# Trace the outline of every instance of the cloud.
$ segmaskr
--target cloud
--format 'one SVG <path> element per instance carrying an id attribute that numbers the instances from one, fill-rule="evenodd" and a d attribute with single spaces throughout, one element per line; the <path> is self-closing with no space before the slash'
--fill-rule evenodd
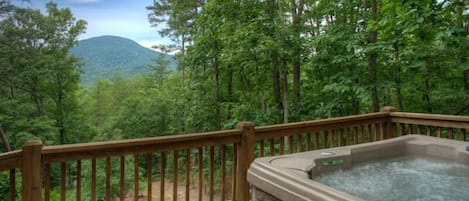
<path id="1" fill-rule="evenodd" d="M 158 41 L 145 40 L 141 40 L 137 42 L 142 46 L 150 49 L 154 50 L 156 50 L 151 47 L 161 45 L 163 44 Z"/>
<path id="2" fill-rule="evenodd" d="M 136 42 L 138 43 L 142 46 L 155 51 L 162 52 L 161 50 L 153 48 L 153 47 L 162 45 L 166 45 L 165 44 L 161 42 L 166 42 L 163 40 L 140 40 Z M 179 52 L 179 50 L 175 50 L 176 51 L 166 52 L 164 53 L 168 54 L 173 55 Z"/>

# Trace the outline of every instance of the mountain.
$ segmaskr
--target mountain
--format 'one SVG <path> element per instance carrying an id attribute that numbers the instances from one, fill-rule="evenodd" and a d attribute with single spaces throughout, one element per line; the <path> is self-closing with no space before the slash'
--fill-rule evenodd
<path id="1" fill-rule="evenodd" d="M 82 59 L 84 63 L 82 70 L 82 84 L 89 86 L 94 85 L 98 79 L 103 79 L 110 78 L 115 75 L 119 75 L 125 77 L 131 77 L 140 74 L 145 74 L 148 70 L 148 66 L 155 63 L 154 59 L 161 55 L 165 56 L 169 60 L 171 61 L 171 69 L 175 69 L 175 63 L 172 56 L 157 52 L 139 45 L 138 43 L 129 39 L 115 36 L 100 36 L 79 41 L 77 45 L 72 48 L 70 52 L 73 55 Z"/>

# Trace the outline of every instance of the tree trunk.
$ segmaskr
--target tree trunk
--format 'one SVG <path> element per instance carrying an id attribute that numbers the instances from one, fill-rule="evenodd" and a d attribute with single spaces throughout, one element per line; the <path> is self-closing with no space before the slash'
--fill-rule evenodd
<path id="1" fill-rule="evenodd" d="M 294 114 L 294 118 L 299 118 L 299 114 L 301 109 L 300 91 L 301 83 L 300 77 L 301 71 L 301 49 L 299 45 L 294 47 L 293 64 L 293 87 L 294 109 L 293 107 Z M 294 34 L 299 40 L 301 36 L 301 27 L 303 23 L 302 17 L 304 5 L 304 1 L 302 0 L 299 1 L 298 5 L 296 4 L 296 0 L 291 0 L 292 14 L 294 30 Z"/>
<path id="2" fill-rule="evenodd" d="M 182 87 L 186 86 L 185 85 L 185 68 L 184 64 L 179 64 L 180 66 L 182 81 Z M 185 52 L 185 36 L 183 33 L 182 37 L 182 41 L 181 43 L 182 45 L 181 52 L 184 56 Z"/>
<path id="3" fill-rule="evenodd" d="M 374 112 L 378 112 L 379 110 L 379 101 L 378 97 L 377 80 L 377 55 L 376 51 L 372 50 L 368 52 L 368 63 L 371 88 L 372 107 L 372 111 Z M 368 41 L 368 46 L 372 45 L 377 42 L 377 31 L 375 30 L 371 30 L 370 32 L 369 30 Z M 377 4 L 376 0 L 372 0 L 371 9 L 372 16 L 372 20 L 375 21 L 377 20 Z"/>
<path id="4" fill-rule="evenodd" d="M 11 148 L 8 138 L 4 132 L 1 123 L 0 126 L 0 137 L 2 141 L 3 146 L 6 152 L 12 151 L 11 150 Z"/>
<path id="5" fill-rule="evenodd" d="M 231 119 L 232 113 L 233 94 L 233 71 L 232 66 L 228 66 L 227 72 L 228 76 L 227 90 L 228 94 L 227 93 L 228 99 L 228 103 L 229 101 L 227 115 L 227 119 Z"/>
<path id="6" fill-rule="evenodd" d="M 283 69 L 282 76 L 282 84 L 283 102 L 283 123 L 288 123 L 289 121 L 289 109 L 288 90 L 288 71 L 284 70 Z M 286 65 L 286 61 L 283 61 L 284 65 Z M 286 66 L 283 67 L 286 68 Z"/>
<path id="7" fill-rule="evenodd" d="M 221 107 L 220 88 L 219 73 L 220 75 L 219 62 L 218 53 L 215 56 L 214 60 L 215 76 L 215 94 L 216 108 L 216 112 L 215 116 L 216 120 L 216 128 L 217 130 L 221 130 L 222 126 L 221 125 Z M 218 52 L 218 41 L 215 40 L 214 45 L 215 50 Z"/>
<path id="8" fill-rule="evenodd" d="M 57 87 L 56 102 L 55 101 L 56 107 L 56 124 L 59 129 L 60 144 L 64 144 L 65 142 L 65 134 L 64 115 L 64 99 L 63 101 L 64 97 L 62 86 L 63 83 L 61 77 L 60 78 L 61 75 L 57 73 L 56 76 Z"/>
<path id="9" fill-rule="evenodd" d="M 429 78 L 425 78 L 424 85 L 423 97 L 422 97 L 424 105 L 426 112 L 431 113 L 432 113 L 432 108 L 430 100 L 430 91 Z"/>
<path id="10" fill-rule="evenodd" d="M 279 54 L 276 49 L 271 51 L 272 69 L 273 89 L 274 101 L 276 105 L 277 110 L 280 112 L 283 108 L 280 91 L 281 91 L 280 82 L 279 60 Z M 272 24 L 274 24 L 275 18 L 275 0 L 271 0 L 269 6 L 269 14 L 271 18 L 272 22 Z M 271 31 L 271 37 L 274 37 L 275 30 L 275 26 Z M 281 123 L 282 122 L 282 118 L 279 114 L 279 119 L 278 117 L 277 123 Z"/>

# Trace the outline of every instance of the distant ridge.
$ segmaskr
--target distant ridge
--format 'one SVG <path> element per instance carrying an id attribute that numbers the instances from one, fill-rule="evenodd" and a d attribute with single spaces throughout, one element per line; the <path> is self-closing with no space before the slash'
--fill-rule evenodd
<path id="1" fill-rule="evenodd" d="M 163 53 L 160 53 L 144 47 L 132 40 L 126 38 L 115 36 L 100 36 L 79 41 L 77 45 L 71 49 L 70 53 L 75 56 L 83 59 L 84 63 L 85 63 L 82 69 L 81 83 L 87 86 L 90 86 L 95 84 L 97 80 L 110 78 L 115 75 L 119 75 L 123 77 L 132 77 L 138 74 L 145 74 L 148 70 L 148 66 L 155 63 L 154 60 Z M 175 68 L 173 57 L 169 55 L 163 54 L 168 59 L 171 60 L 173 70 Z"/>

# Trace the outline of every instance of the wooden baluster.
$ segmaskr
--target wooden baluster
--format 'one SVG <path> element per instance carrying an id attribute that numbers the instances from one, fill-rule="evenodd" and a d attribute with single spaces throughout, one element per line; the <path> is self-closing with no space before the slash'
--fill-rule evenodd
<path id="1" fill-rule="evenodd" d="M 440 138 L 441 138 L 442 130 L 441 126 L 440 128 L 439 126 L 437 132 L 437 137 Z"/>
<path id="2" fill-rule="evenodd" d="M 259 144 L 260 142 L 260 156 L 263 157 L 264 157 L 264 147 L 265 149 L 264 144 L 264 140 L 260 140 Z"/>
<path id="3" fill-rule="evenodd" d="M 198 181 L 199 185 L 198 192 L 198 197 L 199 201 L 202 201 L 203 197 L 203 179 L 204 181 L 203 174 L 203 148 L 201 147 L 199 147 L 198 152 L 198 174 L 199 172 L 198 178 L 199 176 Z"/>
<path id="4" fill-rule="evenodd" d="M 164 201 L 165 199 L 165 183 L 166 161 L 166 152 L 161 152 L 160 159 L 161 160 L 160 165 L 161 172 L 160 177 L 160 201 Z"/>
<path id="5" fill-rule="evenodd" d="M 279 140 L 279 154 L 282 155 L 283 155 L 284 151 L 284 137 L 280 137 Z"/>
<path id="6" fill-rule="evenodd" d="M 431 126 L 427 126 L 426 136 L 427 134 L 427 136 L 431 136 L 431 129 L 432 127 Z"/>
<path id="7" fill-rule="evenodd" d="M 368 137 L 367 141 L 369 142 L 374 141 L 375 138 L 374 137 L 372 126 L 370 123 L 368 126 Z"/>
<path id="8" fill-rule="evenodd" d="M 124 201 L 125 199 L 125 156 L 120 156 L 120 194 L 119 192 L 120 201 Z"/>
<path id="9" fill-rule="evenodd" d="M 76 182 L 76 201 L 81 201 L 81 179 L 82 175 L 81 170 L 81 160 L 79 160 L 77 161 L 77 165 Z"/>
<path id="10" fill-rule="evenodd" d="M 179 198 L 177 197 L 178 195 L 178 164 L 179 152 L 176 150 L 174 150 L 173 153 L 173 200 L 175 201 Z"/>
<path id="11" fill-rule="evenodd" d="M 288 150 L 290 154 L 293 153 L 293 136 L 288 136 Z"/>
<path id="12" fill-rule="evenodd" d="M 315 150 L 319 149 L 319 137 L 320 133 L 318 132 L 314 132 L 315 138 L 314 148 Z"/>
<path id="13" fill-rule="evenodd" d="M 270 154 L 271 156 L 275 156 L 275 138 L 272 138 L 268 141 L 270 141 L 269 144 L 270 142 L 269 146 L 270 150 Z"/>
<path id="14" fill-rule="evenodd" d="M 354 144 L 359 144 L 358 135 L 358 127 L 355 126 L 353 130 L 354 136 L 354 142 L 353 140 Z"/>
<path id="15" fill-rule="evenodd" d="M 453 132 L 453 128 L 447 128 L 447 134 L 448 134 L 447 138 L 450 139 L 454 139 Z"/>
<path id="16" fill-rule="evenodd" d="M 10 185 L 9 193 L 10 201 L 15 201 L 16 193 L 16 170 L 14 169 L 10 169 L 9 173 Z M 48 187 L 46 184 L 48 183 L 45 183 L 45 198 L 46 200 L 44 201 L 49 201 L 49 194 L 47 193 L 50 191 L 46 188 Z M 49 176 L 50 174 L 50 166 L 49 168 Z M 47 167 L 46 169 L 46 176 L 47 174 Z M 49 183 L 50 181 L 50 175 L 49 177 Z M 46 164 L 46 168 L 47 166 L 49 164 Z M 50 189 L 50 184 L 49 187 Z"/>
<path id="17" fill-rule="evenodd" d="M 376 132 L 375 137 L 375 141 L 379 141 L 384 139 L 384 133 L 383 129 L 384 131 L 383 124 L 381 123 L 376 123 L 378 124 L 374 124 L 375 130 Z"/>
<path id="18" fill-rule="evenodd" d="M 379 140 L 384 140 L 384 135 L 385 123 L 380 123 L 382 124 L 378 124 L 377 126 L 379 129 Z"/>
<path id="19" fill-rule="evenodd" d="M 10 169 L 10 201 L 15 201 L 16 193 L 16 170 L 14 169 Z M 46 196 L 46 201 L 49 201 L 47 196 L 49 195 L 45 194 Z M 45 189 L 46 192 L 49 190 Z M 43 187 L 45 188 L 48 186 Z M 46 173 L 47 175 L 47 172 Z"/>
<path id="20" fill-rule="evenodd" d="M 335 143 L 336 133 L 334 129 L 331 129 L 333 130 L 329 130 L 331 131 L 329 132 L 331 137 L 330 146 L 331 147 L 335 147 Z"/>
<path id="21" fill-rule="evenodd" d="M 61 162 L 61 166 L 60 170 L 61 172 L 60 189 L 60 197 L 61 201 L 65 201 L 66 199 L 66 164 L 65 162 Z"/>
<path id="22" fill-rule="evenodd" d="M 188 201 L 190 200 L 190 183 L 191 163 L 190 154 L 191 150 L 190 149 L 186 149 L 186 153 L 185 173 L 185 200 Z"/>
<path id="23" fill-rule="evenodd" d="M 150 201 L 152 200 L 152 167 L 152 154 L 147 154 L 146 160 L 147 162 L 147 200 Z"/>
<path id="24" fill-rule="evenodd" d="M 408 124 L 408 131 L 409 129 L 408 134 L 414 134 L 414 130 L 413 132 L 414 129 L 413 124 Z"/>
<path id="25" fill-rule="evenodd" d="M 110 188 L 111 170 L 111 162 L 110 157 L 106 157 L 106 162 L 105 169 L 106 167 L 105 177 L 105 199 L 106 201 L 110 201 L 111 195 Z"/>
<path id="26" fill-rule="evenodd" d="M 213 201 L 214 197 L 214 173 L 215 169 L 214 164 L 214 148 L 212 145 L 210 148 L 210 166 L 209 179 L 210 185 L 209 189 L 210 194 L 209 199 L 211 201 Z"/>
<path id="27" fill-rule="evenodd" d="M 460 139 L 461 141 L 465 141 L 466 137 L 466 133 L 465 135 L 466 131 L 465 129 L 461 129 L 461 134 Z"/>
<path id="28" fill-rule="evenodd" d="M 351 145 L 351 136 L 352 138 L 349 126 L 347 129 L 346 127 L 346 145 Z"/>
<path id="29" fill-rule="evenodd" d="M 343 135 L 344 133 L 343 128 L 339 128 L 341 129 L 337 129 L 335 133 L 336 133 L 337 137 L 338 145 L 338 147 L 343 146 L 344 146 L 344 139 L 343 141 L 344 137 Z"/>
<path id="30" fill-rule="evenodd" d="M 91 201 L 96 201 L 96 159 L 92 159 L 91 165 L 92 171 L 91 175 L 92 179 L 91 184 Z"/>
<path id="31" fill-rule="evenodd" d="M 329 144 L 328 141 L 329 137 L 327 129 L 326 131 L 325 129 L 322 133 L 322 147 L 320 148 L 329 148 Z"/>
<path id="32" fill-rule="evenodd" d="M 311 150 L 311 133 L 307 133 L 306 138 L 307 138 L 306 141 L 307 139 L 306 146 L 306 150 L 309 151 Z"/>
<path id="33" fill-rule="evenodd" d="M 221 183 L 221 201 L 225 201 L 225 193 L 226 189 L 225 185 L 226 181 L 226 145 L 222 145 L 221 148 Z"/>
<path id="34" fill-rule="evenodd" d="M 422 129 L 421 125 L 417 125 L 417 134 L 421 135 L 422 133 Z"/>
<path id="35" fill-rule="evenodd" d="M 137 154 L 135 155 L 134 156 L 134 200 L 137 201 L 138 201 L 139 195 L 139 155 Z"/>
<path id="36" fill-rule="evenodd" d="M 361 134 L 361 143 L 365 143 L 366 142 L 365 137 L 366 139 L 365 134 L 366 136 L 365 130 L 365 126 L 363 125 L 361 125 L 361 130 L 360 128 Z"/>
<path id="37" fill-rule="evenodd" d="M 232 199 L 230 200 L 235 201 L 236 199 L 236 195 L 237 179 L 236 181 L 237 175 L 237 170 L 236 172 L 237 163 L 238 155 L 237 157 L 238 152 L 237 148 L 237 144 L 233 144 L 233 159 L 232 176 Z M 271 148 L 273 144 L 271 140 L 271 146 Z M 271 153 L 273 153 L 272 151 L 271 149 Z M 272 140 L 274 139 L 270 139 Z"/>
<path id="38" fill-rule="evenodd" d="M 401 136 L 405 135 L 404 130 L 404 124 L 402 123 L 399 124 L 400 132 L 400 136 Z"/>
<path id="39" fill-rule="evenodd" d="M 298 134 L 300 135 L 297 135 L 298 140 L 297 143 L 297 152 L 302 152 L 302 146 L 303 142 L 302 138 L 302 134 Z"/>
<path id="40" fill-rule="evenodd" d="M 44 184 L 45 194 L 44 192 L 45 201 L 49 201 L 50 199 L 50 188 L 51 170 L 50 163 L 46 163 L 45 166 L 45 173 Z M 15 188 L 11 189 L 10 190 L 10 197 L 12 192 L 12 189 L 14 194 Z M 13 201 L 15 200 L 13 196 L 13 200 L 10 201 Z M 11 180 L 11 177 L 10 178 Z M 14 183 L 14 180 L 13 181 Z"/>

